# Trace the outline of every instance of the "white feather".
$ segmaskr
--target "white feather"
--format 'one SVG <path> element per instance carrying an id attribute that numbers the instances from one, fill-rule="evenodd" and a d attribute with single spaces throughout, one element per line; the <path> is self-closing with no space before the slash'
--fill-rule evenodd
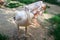
<path id="1" fill-rule="evenodd" d="M 16 24 L 19 24 L 20 26 L 24 26 L 28 24 L 30 22 L 27 21 L 28 17 L 29 16 L 25 13 L 27 12 L 23 10 L 21 11 L 14 11 L 16 12 L 15 16 L 16 22 L 15 20 Z M 32 19 L 34 15 L 31 13 L 29 13 L 30 17 L 29 19 Z"/>

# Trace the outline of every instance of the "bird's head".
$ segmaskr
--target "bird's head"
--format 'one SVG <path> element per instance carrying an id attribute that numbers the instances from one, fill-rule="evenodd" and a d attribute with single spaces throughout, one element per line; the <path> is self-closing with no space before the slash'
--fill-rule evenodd
<path id="1" fill-rule="evenodd" d="M 45 10 L 46 10 L 46 4 L 42 4 L 42 9 Z"/>

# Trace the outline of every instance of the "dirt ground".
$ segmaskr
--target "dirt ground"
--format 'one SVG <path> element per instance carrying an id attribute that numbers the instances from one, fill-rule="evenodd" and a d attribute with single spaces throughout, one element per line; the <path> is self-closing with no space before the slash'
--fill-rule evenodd
<path id="1" fill-rule="evenodd" d="M 17 32 L 17 27 L 13 20 L 14 12 L 13 10 L 8 8 L 3 8 L 5 9 L 0 8 L 0 33 L 3 33 L 10 36 L 11 38 L 14 34 L 15 37 Z M 47 36 L 46 31 L 46 30 L 41 24 L 39 27 L 31 26 L 28 27 L 28 32 L 32 37 L 33 38 L 35 39 L 33 40 L 50 40 L 45 38 L 47 37 L 46 34 Z M 48 8 L 49 14 L 48 14 L 44 14 L 44 16 L 43 18 L 49 18 L 52 17 L 52 14 L 49 13 L 53 12 L 51 11 L 55 12 L 59 12 L 60 14 L 60 8 L 59 10 L 60 7 L 59 7 L 55 5 L 50 5 L 51 7 L 49 10 Z M 20 29 L 21 32 L 19 33 L 23 34 L 25 32 L 23 30 L 25 29 L 23 28 Z M 38 18 L 42 20 L 42 22 L 44 21 L 40 18 Z M 19 8 L 16 9 L 19 10 Z M 49 17 L 47 16 L 49 15 Z M 49 4 L 48 3 L 48 5 L 49 5 Z M 55 10 L 55 8 L 56 8 L 56 9 Z M 40 21 L 39 22 L 40 24 Z"/>

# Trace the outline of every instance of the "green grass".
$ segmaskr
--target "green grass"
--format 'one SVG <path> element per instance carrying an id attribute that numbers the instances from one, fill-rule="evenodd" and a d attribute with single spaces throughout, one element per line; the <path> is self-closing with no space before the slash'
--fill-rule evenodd
<path id="1" fill-rule="evenodd" d="M 44 14 L 48 14 L 48 11 L 46 10 L 45 9 Z"/>
<path id="2" fill-rule="evenodd" d="M 0 40 L 9 40 L 9 37 L 7 35 L 1 34 L 0 35 Z"/>
<path id="3" fill-rule="evenodd" d="M 53 17 L 49 19 L 49 21 L 52 25 L 52 27 L 54 27 L 54 31 L 52 33 L 53 37 L 54 35 L 55 40 L 60 40 L 60 14 L 59 14 L 57 15 L 56 15 Z M 56 26 L 54 26 L 54 25 L 55 25 Z"/>
<path id="4" fill-rule="evenodd" d="M 44 0 L 45 2 L 53 4 L 60 6 L 60 2 L 57 2 L 57 0 Z"/>
<path id="5" fill-rule="evenodd" d="M 60 17 L 56 16 L 54 16 L 54 17 L 50 19 L 51 23 L 56 24 L 60 24 Z"/>
<path id="6" fill-rule="evenodd" d="M 24 4 L 17 1 L 10 1 L 6 6 L 6 7 L 11 8 L 15 8 L 21 6 L 25 5 Z"/>
<path id="7" fill-rule="evenodd" d="M 53 33 L 53 34 L 55 38 L 55 40 L 60 40 L 60 24 L 57 24 L 56 28 Z"/>
<path id="8" fill-rule="evenodd" d="M 30 4 L 37 1 L 38 0 L 15 0 L 25 4 Z"/>

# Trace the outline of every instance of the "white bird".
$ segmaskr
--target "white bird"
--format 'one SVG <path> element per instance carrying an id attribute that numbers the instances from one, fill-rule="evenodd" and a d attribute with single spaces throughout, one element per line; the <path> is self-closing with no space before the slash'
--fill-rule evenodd
<path id="1" fill-rule="evenodd" d="M 30 12 L 34 9 L 31 8 L 34 8 L 36 5 L 35 4 L 37 3 L 40 4 L 40 2 L 33 3 L 35 6 L 30 8 L 31 4 L 30 5 L 30 6 L 25 7 L 25 10 L 17 11 L 16 9 L 15 13 L 16 13 L 14 18 L 15 20 L 15 24 L 16 22 L 18 29 L 18 33 L 19 31 L 19 26 L 25 26 L 25 34 L 27 34 L 27 26 L 31 25 L 33 17 L 34 17 L 36 11 Z M 37 5 L 40 7 L 36 7 L 38 8 L 42 7 L 41 6 L 42 5 Z M 42 3 L 42 2 L 41 1 L 41 3 Z M 33 5 L 32 4 L 32 6 L 33 6 Z M 32 10 L 31 11 L 31 9 L 32 9 Z M 39 8 L 39 10 L 40 10 L 40 9 Z M 38 14 L 38 13 L 37 12 L 37 14 Z"/>
<path id="2" fill-rule="evenodd" d="M 17 11 L 16 9 L 15 13 L 16 13 L 14 18 L 16 25 L 17 23 L 18 31 L 18 36 L 19 34 L 19 26 L 25 26 L 25 35 L 27 35 L 27 26 L 31 25 L 31 21 L 34 16 L 33 14 L 25 10 Z"/>

